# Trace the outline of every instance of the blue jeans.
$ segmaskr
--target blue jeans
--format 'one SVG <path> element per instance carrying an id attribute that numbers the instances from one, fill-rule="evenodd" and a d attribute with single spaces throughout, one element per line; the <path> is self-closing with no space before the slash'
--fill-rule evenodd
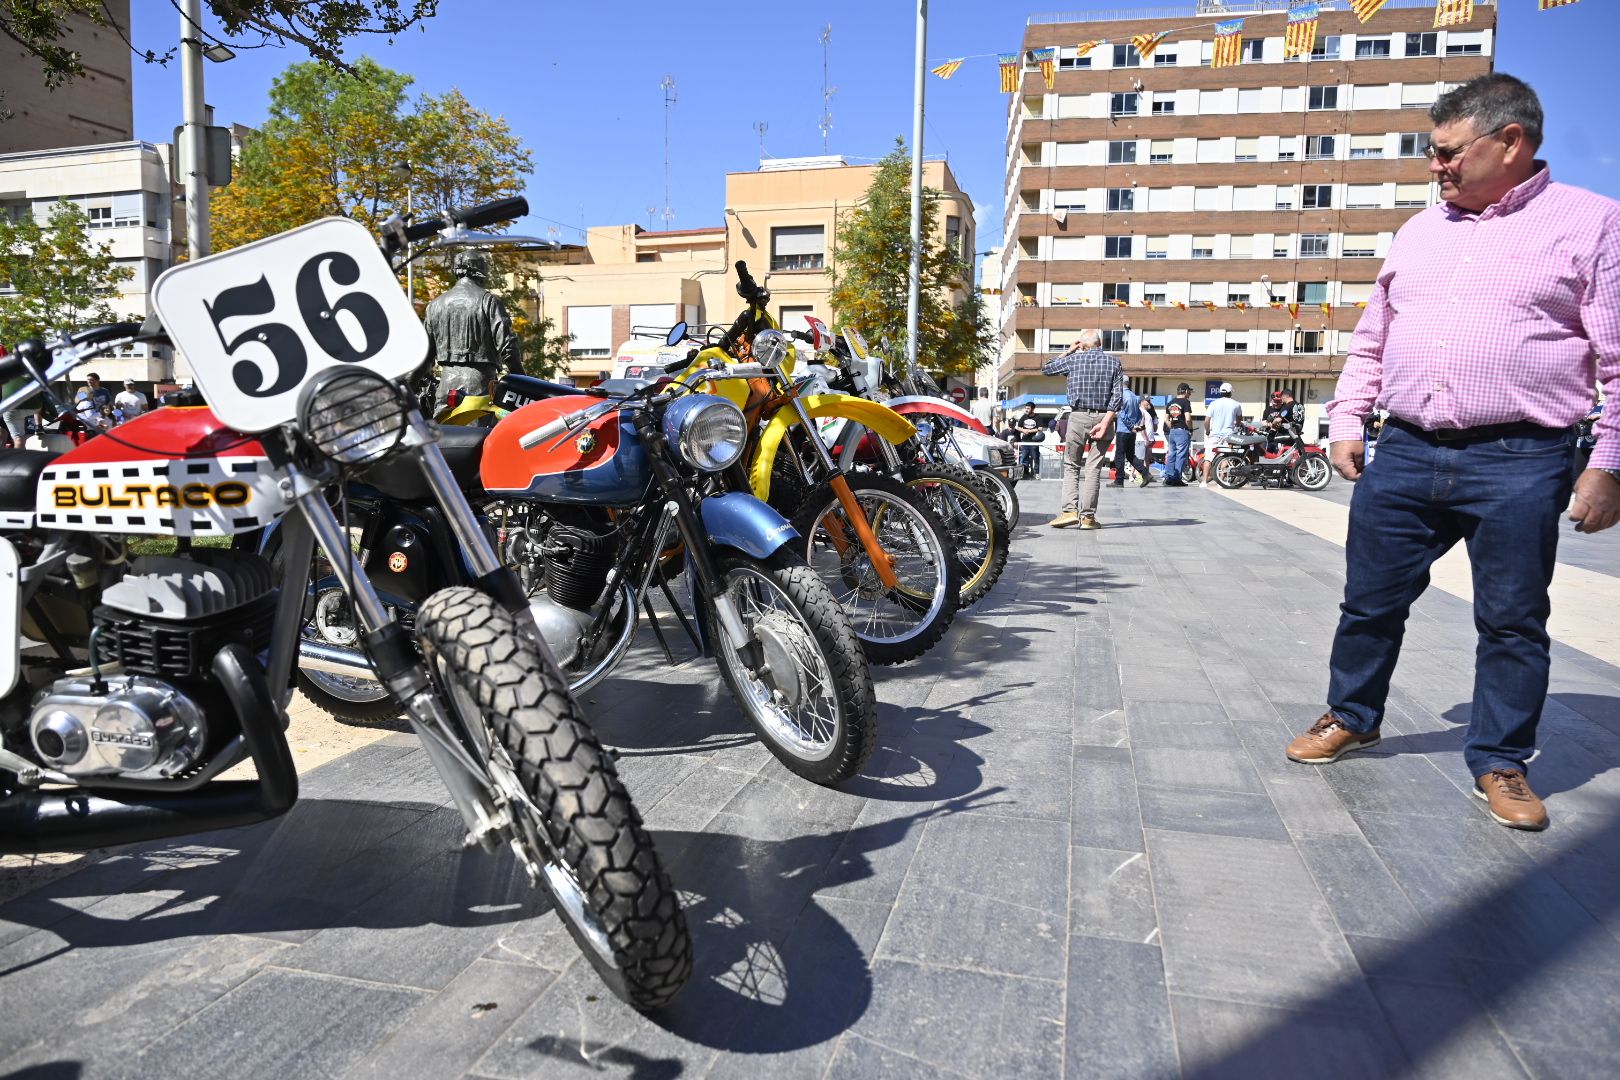
<path id="1" fill-rule="evenodd" d="M 1164 475 L 1167 480 L 1179 481 L 1190 459 L 1190 431 L 1180 428 L 1170 428 L 1166 434 L 1167 450 Z"/>
<path id="2" fill-rule="evenodd" d="M 1040 445 L 1036 443 L 1021 443 L 1019 449 L 1021 467 L 1038 480 L 1040 469 Z"/>
<path id="3" fill-rule="evenodd" d="M 1354 489 L 1346 548 L 1346 588 L 1330 662 L 1329 710 L 1351 730 L 1365 733 L 1381 725 L 1409 609 L 1430 583 L 1430 566 L 1460 540 L 1466 544 L 1472 565 L 1477 646 L 1473 701 L 1464 757 L 1475 778 L 1495 768 L 1525 769 L 1545 700 L 1550 669 L 1549 596 L 1561 520 L 1571 495 L 1571 438 L 1562 432 L 1510 437 L 1464 445 L 1434 444 L 1393 426 L 1384 427 L 1377 454 Z"/>

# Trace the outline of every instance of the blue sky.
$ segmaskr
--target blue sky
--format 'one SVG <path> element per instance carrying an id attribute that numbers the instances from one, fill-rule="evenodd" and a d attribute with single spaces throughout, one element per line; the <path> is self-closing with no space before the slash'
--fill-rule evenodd
<path id="1" fill-rule="evenodd" d="M 534 216 L 523 228 L 543 235 L 548 224 L 561 224 L 569 241 L 580 224 L 648 223 L 646 209 L 663 203 L 663 75 L 674 75 L 679 99 L 671 115 L 671 228 L 720 225 L 726 172 L 754 169 L 760 154 L 755 122 L 766 122 L 765 153 L 774 157 L 821 153 L 822 26 L 832 24 L 830 83 L 836 87 L 829 150 L 853 161 L 875 160 L 911 129 L 914 5 L 900 0 L 788 5 L 712 0 L 684 5 L 644 2 L 558 4 L 547 0 L 441 0 L 439 16 L 390 45 L 382 38 L 356 41 L 348 51 L 415 75 L 417 92 L 439 93 L 456 85 L 479 107 L 505 116 L 534 152 L 536 169 L 527 192 Z M 1556 178 L 1620 198 L 1620 128 L 1601 86 L 1620 40 L 1620 0 L 1589 0 L 1542 14 L 1533 0 L 1501 0 L 1497 69 L 1528 79 L 1540 92 L 1549 117 L 1546 147 Z M 983 210 L 978 248 L 990 247 L 999 231 L 1006 96 L 997 92 L 994 61 L 971 59 L 949 83 L 929 76 L 925 152 L 947 157 L 959 181 Z M 1017 48 L 1028 9 L 999 0 L 933 0 L 928 55 L 933 59 Z M 271 78 L 304 55 L 294 48 L 243 50 L 229 64 L 207 64 L 207 96 L 220 122 L 257 123 L 263 118 Z M 136 64 L 136 135 L 165 142 L 180 117 L 179 69 Z M 133 0 L 135 45 L 162 51 L 178 37 L 178 17 L 168 0 Z M 1127 0 L 1070 1 L 1068 7 L 1112 7 Z"/>

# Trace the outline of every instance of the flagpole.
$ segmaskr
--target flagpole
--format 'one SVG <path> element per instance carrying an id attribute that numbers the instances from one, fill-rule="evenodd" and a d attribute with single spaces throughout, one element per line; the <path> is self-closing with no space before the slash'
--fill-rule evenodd
<path id="1" fill-rule="evenodd" d="M 908 368 L 915 368 L 918 360 L 918 326 L 921 288 L 923 183 L 923 154 L 926 51 L 927 0 L 917 0 L 914 124 L 913 128 L 912 151 L 910 257 L 906 352 Z"/>

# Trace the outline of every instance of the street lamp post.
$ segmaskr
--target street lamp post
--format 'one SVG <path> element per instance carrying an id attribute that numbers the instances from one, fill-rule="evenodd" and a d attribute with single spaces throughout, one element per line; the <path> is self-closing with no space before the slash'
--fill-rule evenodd
<path id="1" fill-rule="evenodd" d="M 908 366 L 914 368 L 918 359 L 918 326 L 920 302 L 922 250 L 923 170 L 924 103 L 926 67 L 927 0 L 917 0 L 914 121 L 912 147 L 911 238 L 906 351 Z"/>
<path id="2" fill-rule="evenodd" d="M 183 92 L 183 117 L 182 140 L 186 167 L 184 182 L 188 258 L 194 261 L 211 253 L 211 237 L 209 212 L 210 190 L 206 173 L 206 109 L 204 96 L 201 0 L 182 0 L 180 6 L 181 69 Z"/>

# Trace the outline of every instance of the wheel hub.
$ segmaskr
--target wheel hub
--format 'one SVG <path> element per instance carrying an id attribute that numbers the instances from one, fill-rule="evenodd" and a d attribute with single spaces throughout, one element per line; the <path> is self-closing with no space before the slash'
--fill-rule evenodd
<path id="1" fill-rule="evenodd" d="M 796 710 L 805 700 L 806 688 L 801 667 L 797 660 L 793 640 L 796 635 L 795 628 L 786 620 L 771 615 L 756 622 L 753 629 L 762 651 L 761 677 L 781 706 Z"/>

